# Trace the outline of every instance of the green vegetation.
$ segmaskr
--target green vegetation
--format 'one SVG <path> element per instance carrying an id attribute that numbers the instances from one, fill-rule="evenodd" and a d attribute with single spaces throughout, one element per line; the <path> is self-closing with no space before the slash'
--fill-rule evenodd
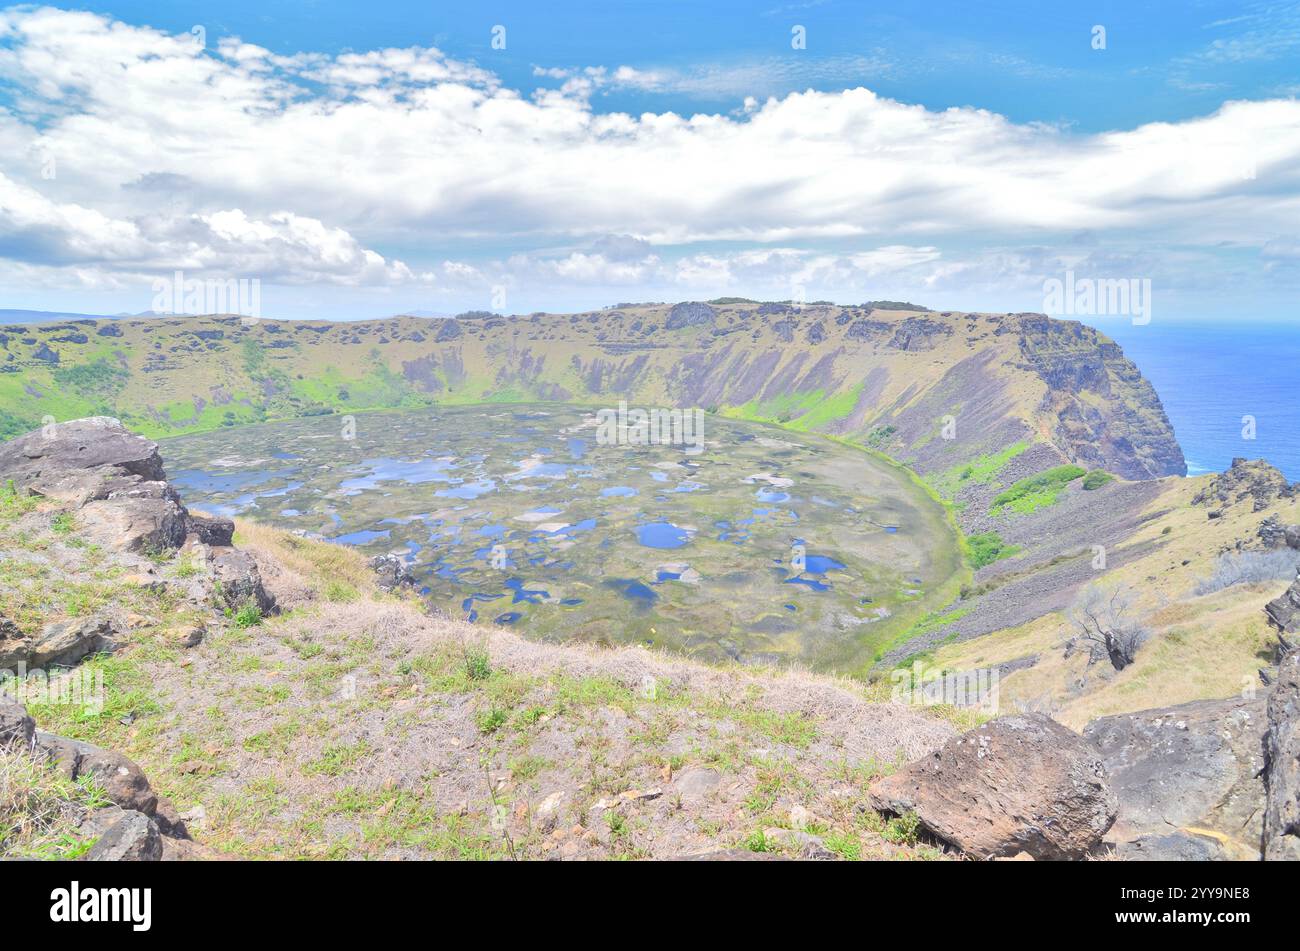
<path id="1" fill-rule="evenodd" d="M 0 487 L 0 521 L 11 521 L 34 509 L 38 503 L 38 499 L 25 493 L 21 493 L 17 490 L 13 480 L 7 480 L 4 486 Z"/>
<path id="2" fill-rule="evenodd" d="M 73 782 L 43 757 L 32 756 L 26 749 L 0 749 L 0 854 L 6 857 L 45 860 L 65 860 L 79 858 L 95 844 L 77 834 L 76 825 L 86 813 L 110 803 L 88 776 Z"/>
<path id="3" fill-rule="evenodd" d="M 1025 514 L 1055 503 L 1068 484 L 1085 476 L 1086 470 L 1076 465 L 1068 464 L 1053 468 L 1019 481 L 994 498 L 990 511 L 992 515 L 1006 512 Z"/>
<path id="4" fill-rule="evenodd" d="M 1012 556 L 1020 550 L 1019 546 L 1007 544 L 995 530 L 968 536 L 966 540 L 969 559 L 973 568 L 977 570 L 999 560 Z"/>
<path id="5" fill-rule="evenodd" d="M 882 449 L 887 443 L 890 438 L 897 432 L 897 428 L 892 425 L 874 427 L 867 435 L 865 439 L 865 444 L 871 448 L 878 450 Z"/>
<path id="6" fill-rule="evenodd" d="M 480 646 L 466 647 L 464 658 L 465 673 L 470 681 L 483 681 L 489 679 L 492 673 L 490 656 L 485 647 Z"/>
<path id="7" fill-rule="evenodd" d="M 719 412 L 726 417 L 778 424 L 797 431 L 817 430 L 836 420 L 848 417 L 856 407 L 863 385 L 859 384 L 849 390 L 828 396 L 824 390 L 795 392 L 764 400 L 754 400 L 739 406 L 722 407 Z"/>
<path id="8" fill-rule="evenodd" d="M 53 380 L 58 387 L 106 405 L 110 404 L 130 379 L 129 371 L 101 357 L 88 363 L 59 366 L 52 372 Z"/>
<path id="9" fill-rule="evenodd" d="M 357 600 L 360 595 L 358 591 L 353 585 L 337 580 L 331 580 L 326 583 L 323 593 L 326 600 L 335 603 L 350 603 Z"/>
<path id="10" fill-rule="evenodd" d="M 1089 491 L 1095 490 L 1113 481 L 1115 477 L 1109 473 L 1101 470 L 1094 470 L 1087 473 L 1082 483 L 1082 489 Z"/>
<path id="11" fill-rule="evenodd" d="M 1020 440 L 996 453 L 980 455 L 970 462 L 959 464 L 938 475 L 927 477 L 929 484 L 944 498 L 950 500 L 964 487 L 969 484 L 990 484 L 997 478 L 1008 463 L 1028 449 L 1030 443 Z"/>
<path id="12" fill-rule="evenodd" d="M 261 610 L 255 603 L 250 602 L 231 612 L 231 619 L 237 628 L 244 629 L 261 625 L 263 618 Z"/>
<path id="13" fill-rule="evenodd" d="M 947 612 L 929 612 L 912 626 L 901 640 L 903 642 L 909 641 L 925 634 L 933 632 L 958 621 L 970 612 L 971 607 L 961 607 Z"/>
<path id="14" fill-rule="evenodd" d="M 8 440 L 24 434 L 35 427 L 26 419 L 4 410 L 0 410 L 0 440 Z"/>

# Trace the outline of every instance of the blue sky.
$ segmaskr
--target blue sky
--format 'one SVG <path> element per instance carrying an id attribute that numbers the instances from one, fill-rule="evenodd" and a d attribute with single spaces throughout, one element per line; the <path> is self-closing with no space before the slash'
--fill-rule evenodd
<path id="1" fill-rule="evenodd" d="M 1151 280 L 1158 319 L 1293 315 L 1300 270 L 1300 4 L 1294 3 L 728 3 L 391 3 L 171 1 L 8 8 L 0 16 L 0 306 L 121 313 L 147 310 L 162 276 L 260 279 L 267 315 L 365 317 L 401 310 L 567 310 L 631 300 L 738 295 L 846 300 L 901 296 L 952 309 L 1042 309 L 1044 281 L 1072 272 L 1085 279 Z M 796 26 L 806 35 L 806 49 L 791 45 Z"/>
<path id="2" fill-rule="evenodd" d="M 1228 98 L 1259 99 L 1300 89 L 1300 8 L 1287 3 L 1159 2 L 871 2 L 801 0 L 746 3 L 655 0 L 649 2 L 505 3 L 387 2 L 358 6 L 355 0 L 269 0 L 214 3 L 172 0 L 69 5 L 181 33 L 203 22 L 211 35 L 236 35 L 284 55 L 306 50 L 333 52 L 431 44 L 458 58 L 477 60 L 514 86 L 530 87 L 534 66 L 632 65 L 642 68 L 717 72 L 695 92 L 651 96 L 625 92 L 606 96 L 599 106 L 613 110 L 729 111 L 743 95 L 780 95 L 809 87 L 830 90 L 861 83 L 886 96 L 939 109 L 962 104 L 992 110 L 1018 121 L 1060 122 L 1086 132 L 1125 128 L 1151 121 L 1182 119 L 1211 112 Z M 793 24 L 807 27 L 807 55 L 797 55 L 789 48 Z M 1108 39 L 1104 56 L 1091 49 L 1092 26 L 1105 25 Z M 490 30 L 499 24 L 507 27 L 506 49 L 493 50 Z M 745 75 L 764 78 L 747 86 Z"/>

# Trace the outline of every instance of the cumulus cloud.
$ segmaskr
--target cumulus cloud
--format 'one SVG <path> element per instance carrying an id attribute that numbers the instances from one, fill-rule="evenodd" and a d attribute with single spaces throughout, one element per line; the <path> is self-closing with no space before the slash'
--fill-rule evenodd
<path id="1" fill-rule="evenodd" d="M 187 267 L 296 283 L 456 286 L 528 280 L 616 286 L 703 286 L 832 282 L 855 288 L 886 277 L 923 284 L 1032 263 L 1027 247 L 1061 245 L 1083 230 L 1120 245 L 1212 249 L 1226 242 L 1258 252 L 1300 221 L 1300 104 L 1293 99 L 1227 103 L 1209 116 L 1087 136 L 971 108 L 935 110 L 890 100 L 861 87 L 761 99 L 761 78 L 728 73 L 739 109 L 729 114 L 602 113 L 593 92 L 616 86 L 681 93 L 710 72 L 615 68 L 539 69 L 537 80 L 557 86 L 527 93 L 505 87 L 492 72 L 429 47 L 283 56 L 231 37 L 202 47 L 191 34 L 173 35 L 88 13 L 14 7 L 0 13 L 0 76 L 11 105 L 0 109 L 0 257 L 33 269 L 67 267 L 122 276 Z M 887 70 L 887 62 L 873 60 L 819 69 Z M 976 240 L 985 246 L 955 255 L 944 244 Z"/>
<path id="2" fill-rule="evenodd" d="M 402 261 L 389 261 L 375 251 L 363 247 L 345 230 L 326 226 L 318 220 L 283 211 L 255 220 L 238 208 L 186 216 L 146 216 L 136 220 L 115 219 L 77 204 L 55 202 L 0 173 L 0 254 L 13 261 L 40 266 L 66 265 L 83 272 L 112 269 L 143 273 L 177 268 L 247 275 L 284 283 L 330 282 L 360 284 L 384 284 L 432 280 L 429 275 L 418 276 Z"/>

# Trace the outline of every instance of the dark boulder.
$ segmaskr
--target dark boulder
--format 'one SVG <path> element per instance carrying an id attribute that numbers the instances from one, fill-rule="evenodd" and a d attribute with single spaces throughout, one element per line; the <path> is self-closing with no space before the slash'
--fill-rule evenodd
<path id="1" fill-rule="evenodd" d="M 1195 701 L 1165 708 L 1099 718 L 1086 725 L 1083 735 L 1101 751 L 1120 805 L 1117 819 L 1107 838 L 1123 857 L 1136 850 L 1170 856 L 1192 848 L 1185 836 L 1214 840 L 1221 848 L 1200 847 L 1203 854 L 1244 859 L 1259 859 L 1264 803 L 1264 739 L 1268 724 L 1264 698 Z"/>
<path id="2" fill-rule="evenodd" d="M 1115 818 L 1117 804 L 1100 754 L 1079 735 L 1041 714 L 1003 716 L 953 739 L 931 755 L 874 784 L 869 797 L 875 810 L 896 815 L 916 814 L 923 830 L 975 858 L 1010 857 L 1023 852 L 1036 859 L 1070 859 L 1086 857 L 1096 849 Z"/>
<path id="3" fill-rule="evenodd" d="M 463 329 L 459 321 L 453 318 L 448 318 L 439 322 L 437 332 L 435 336 L 435 342 L 442 343 L 458 339 L 463 335 Z"/>
<path id="4" fill-rule="evenodd" d="M 156 812 L 159 800 L 139 766 L 125 756 L 78 740 L 62 737 L 39 730 L 35 734 L 34 747 L 45 754 L 68 780 L 92 779 L 108 799 L 121 808 L 138 811 L 150 816 Z"/>
<path id="5" fill-rule="evenodd" d="M 28 715 L 24 705 L 0 695 L 0 748 L 12 748 L 16 747 L 29 748 L 33 745 L 35 730 L 34 720 Z"/>
<path id="6" fill-rule="evenodd" d="M 164 850 L 163 839 L 157 824 L 149 817 L 137 811 L 124 811 L 87 852 L 83 859 L 87 861 L 158 861 L 162 859 Z"/>
<path id="7" fill-rule="evenodd" d="M 195 512 L 189 512 L 188 530 L 198 541 L 210 546 L 225 547 L 232 545 L 235 527 L 232 519 Z"/>
<path id="8" fill-rule="evenodd" d="M 712 306 L 702 302 L 683 302 L 675 305 L 671 308 L 664 326 L 665 330 L 676 330 L 690 327 L 712 325 L 716 318 L 716 312 Z"/>
<path id="9" fill-rule="evenodd" d="M 1279 668 L 1277 679 L 1268 699 L 1267 712 L 1269 726 L 1266 744 L 1267 769 L 1267 803 L 1264 815 L 1264 856 L 1266 860 L 1300 860 L 1300 650 L 1292 650 L 1284 655 Z"/>
<path id="10" fill-rule="evenodd" d="M 234 548 L 215 548 L 211 550 L 210 563 L 224 605 L 234 611 L 249 605 L 255 605 L 261 614 L 269 614 L 275 607 L 274 599 L 265 588 L 256 559 L 250 553 Z"/>
<path id="11" fill-rule="evenodd" d="M 1266 605 L 1265 612 L 1271 625 L 1284 634 L 1293 633 L 1300 630 L 1300 572 L 1287 590 Z"/>
<path id="12" fill-rule="evenodd" d="M 376 556 L 368 563 L 377 576 L 376 583 L 382 591 L 392 591 L 402 587 L 410 587 L 416 585 L 416 579 L 404 561 L 395 554 L 388 553 Z"/>

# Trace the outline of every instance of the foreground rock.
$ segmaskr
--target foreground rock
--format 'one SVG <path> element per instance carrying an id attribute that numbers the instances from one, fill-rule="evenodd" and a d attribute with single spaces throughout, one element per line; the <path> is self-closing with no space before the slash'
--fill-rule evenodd
<path id="1" fill-rule="evenodd" d="M 876 810 L 897 815 L 915 813 L 926 832 L 977 859 L 1027 854 L 1036 859 L 1081 859 L 1094 851 L 1115 819 L 1117 803 L 1100 756 L 1082 737 L 1040 713 L 1000 717 L 950 741 L 935 753 L 874 784 L 870 799 Z"/>
<path id="2" fill-rule="evenodd" d="M 56 423 L 0 445 L 0 484 L 11 481 L 21 491 L 65 503 L 75 509 L 86 539 L 113 551 L 154 556 L 184 547 L 194 552 L 209 571 L 223 607 L 237 608 L 253 603 L 264 614 L 272 610 L 275 602 L 265 589 L 255 560 L 232 546 L 234 527 L 231 520 L 189 512 L 172 486 L 167 482 L 157 444 L 130 432 L 117 420 L 105 416 Z M 3 639 L 16 640 L 12 633 L 0 626 L 0 650 L 5 650 Z M 56 651 L 45 663 L 71 663 L 80 658 L 61 659 Z"/>
<path id="3" fill-rule="evenodd" d="M 115 645 L 113 638 L 114 630 L 110 621 L 98 617 L 73 619 L 45 624 L 34 636 L 26 636 L 14 625 L 0 625 L 0 670 L 14 670 L 23 664 L 28 670 L 56 666 L 72 666 L 90 654 L 112 651 Z"/>
<path id="4" fill-rule="evenodd" d="M 370 568 L 375 572 L 377 578 L 376 583 L 381 590 L 388 592 L 405 587 L 412 587 L 417 584 L 417 580 L 403 559 L 391 553 L 374 556 L 369 563 Z"/>
<path id="5" fill-rule="evenodd" d="M 120 817 L 101 835 L 84 857 L 89 861 L 160 861 L 163 856 L 163 839 L 157 824 L 146 815 L 135 811 L 124 811 Z"/>
<path id="6" fill-rule="evenodd" d="M 1237 699 L 1198 701 L 1166 708 L 1100 718 L 1087 724 L 1083 735 L 1100 750 L 1119 802 L 1119 814 L 1107 838 L 1120 858 L 1156 860 L 1259 859 L 1265 799 L 1264 740 L 1269 725 L 1265 699 Z"/>
<path id="7" fill-rule="evenodd" d="M 86 859 L 121 860 L 158 860 L 166 857 L 189 858 L 206 851 L 190 842 L 188 830 L 170 801 L 157 795 L 140 767 L 126 756 L 84 742 L 39 731 L 23 705 L 0 695 L 0 748 L 22 750 L 44 759 L 70 781 L 90 780 L 112 804 L 89 813 L 80 823 L 80 834 L 98 840 L 86 855 Z"/>
<path id="8" fill-rule="evenodd" d="M 1268 860 L 1300 861 L 1300 650 L 1293 650 L 1284 655 L 1279 668 L 1277 681 L 1268 699 L 1269 730 L 1266 745 L 1268 765 L 1267 780 L 1267 803 L 1264 816 L 1264 857 Z"/>
<path id="9" fill-rule="evenodd" d="M 1283 633 L 1294 633 L 1300 630 L 1300 573 L 1297 578 L 1283 594 L 1268 603 L 1265 609 L 1269 622 L 1279 631 Z"/>
<path id="10" fill-rule="evenodd" d="M 118 420 L 108 417 L 93 417 L 48 426 L 0 445 L 0 474 L 36 494 L 81 505 L 94 500 L 108 499 L 110 495 L 164 482 L 163 467 L 157 444 L 129 432 Z"/>

